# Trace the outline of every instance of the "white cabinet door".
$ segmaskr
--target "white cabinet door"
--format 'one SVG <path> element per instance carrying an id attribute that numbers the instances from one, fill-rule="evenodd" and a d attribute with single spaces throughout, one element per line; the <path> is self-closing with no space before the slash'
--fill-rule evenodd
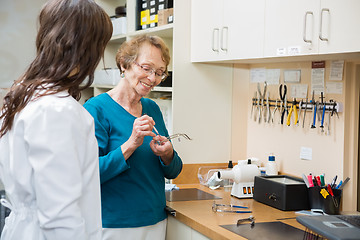
<path id="1" fill-rule="evenodd" d="M 335 0 L 290 0 L 286 1 L 282 0 L 266 0 L 265 21 L 265 28 L 264 57 L 322 54 L 356 52 L 360 51 L 360 29 L 356 24 L 360 22 L 360 0 L 345 0 L 341 1 Z"/>
<path id="2" fill-rule="evenodd" d="M 220 50 L 220 38 L 221 30 L 222 26 L 223 0 L 192 0 L 191 5 L 191 61 L 194 62 L 210 61 L 218 59 Z"/>
<path id="3" fill-rule="evenodd" d="M 220 57 L 222 60 L 245 59 L 259 58 L 263 56 L 264 26 L 265 4 L 265 0 L 224 0 L 224 10 L 222 32 L 220 42 Z"/>
<path id="4" fill-rule="evenodd" d="M 193 0 L 191 12 L 191 62 L 213 61 L 257 58 L 262 57 L 263 53 L 264 25 L 265 0 Z"/>
<path id="5" fill-rule="evenodd" d="M 264 57 L 286 56 L 299 55 L 318 54 L 319 13 L 320 5 L 320 0 L 286 0 L 266 0 L 265 15 L 265 29 L 264 52 Z"/>
<path id="6" fill-rule="evenodd" d="M 360 0 L 344 0 L 340 1 L 336 0 L 321 0 L 321 9 L 319 17 L 321 24 L 319 36 L 324 40 L 319 40 L 319 54 L 328 53 L 360 52 L 360 29 L 358 25 L 360 22 Z"/>

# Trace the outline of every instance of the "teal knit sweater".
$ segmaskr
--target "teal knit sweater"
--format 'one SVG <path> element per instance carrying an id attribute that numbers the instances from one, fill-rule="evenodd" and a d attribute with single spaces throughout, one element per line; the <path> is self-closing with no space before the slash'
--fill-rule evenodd
<path id="1" fill-rule="evenodd" d="M 153 153 L 149 144 L 152 139 L 149 135 L 145 137 L 142 145 L 136 149 L 126 162 L 121 150 L 121 145 L 128 140 L 131 134 L 135 117 L 129 113 L 111 98 L 106 92 L 87 101 L 84 106 L 93 117 L 95 124 L 95 132 L 99 147 L 99 161 L 101 188 L 102 216 L 103 228 L 119 228 L 138 227 L 152 225 L 164 220 L 167 216 L 165 210 L 166 203 L 164 185 L 164 177 L 172 179 L 178 176 L 182 168 L 182 161 L 174 149 L 174 157 L 170 165 L 165 166 L 157 155 Z M 141 100 L 143 110 L 143 114 L 147 114 L 153 118 L 156 124 L 156 128 L 162 136 L 168 136 L 168 132 L 165 125 L 161 112 L 157 104 L 153 101 L 143 97 Z"/>

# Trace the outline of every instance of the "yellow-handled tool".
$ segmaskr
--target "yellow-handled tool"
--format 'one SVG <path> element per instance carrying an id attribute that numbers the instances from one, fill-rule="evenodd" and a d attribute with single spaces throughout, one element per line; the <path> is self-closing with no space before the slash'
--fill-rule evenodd
<path id="1" fill-rule="evenodd" d="M 295 120 L 294 119 L 294 124 L 296 124 L 298 120 L 298 114 L 296 105 L 297 105 L 296 99 L 294 99 L 294 102 L 293 100 L 292 105 L 290 109 L 289 113 L 287 117 L 287 126 L 290 126 L 291 118 L 293 112 L 294 112 Z"/>

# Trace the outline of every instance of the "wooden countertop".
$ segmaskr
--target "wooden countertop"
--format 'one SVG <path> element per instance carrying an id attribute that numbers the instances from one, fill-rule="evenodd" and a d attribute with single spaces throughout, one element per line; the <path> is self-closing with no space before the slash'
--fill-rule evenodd
<path id="1" fill-rule="evenodd" d="M 175 210 L 177 220 L 187 225 L 193 229 L 212 239 L 219 240 L 224 240 L 228 239 L 235 240 L 246 239 L 220 226 L 221 225 L 236 224 L 238 219 L 242 218 L 246 218 L 251 215 L 255 217 L 255 224 L 261 222 L 268 222 L 279 221 L 303 230 L 306 228 L 296 221 L 296 215 L 294 211 L 283 211 L 263 204 L 252 199 L 239 199 L 231 196 L 229 191 L 225 191 L 221 188 L 214 190 L 199 184 L 184 184 L 182 185 L 177 185 L 180 189 L 189 188 L 196 188 L 222 198 L 217 200 L 216 203 L 239 205 L 248 207 L 253 213 L 230 213 L 212 212 L 212 205 L 215 200 L 178 201 L 167 202 L 167 206 Z"/>

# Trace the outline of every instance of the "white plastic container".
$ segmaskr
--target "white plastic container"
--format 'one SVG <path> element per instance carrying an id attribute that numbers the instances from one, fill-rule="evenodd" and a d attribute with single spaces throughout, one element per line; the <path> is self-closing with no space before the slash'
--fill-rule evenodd
<path id="1" fill-rule="evenodd" d="M 113 86 L 117 85 L 121 78 L 120 75 L 120 70 L 118 69 L 107 69 L 105 70 L 96 70 L 94 76 L 94 85 L 106 85 Z"/>
<path id="2" fill-rule="evenodd" d="M 271 156 L 273 155 L 269 156 L 269 159 L 267 163 L 266 164 L 266 175 L 271 176 L 278 175 L 278 170 L 277 165 L 275 161 L 275 156 Z"/>

